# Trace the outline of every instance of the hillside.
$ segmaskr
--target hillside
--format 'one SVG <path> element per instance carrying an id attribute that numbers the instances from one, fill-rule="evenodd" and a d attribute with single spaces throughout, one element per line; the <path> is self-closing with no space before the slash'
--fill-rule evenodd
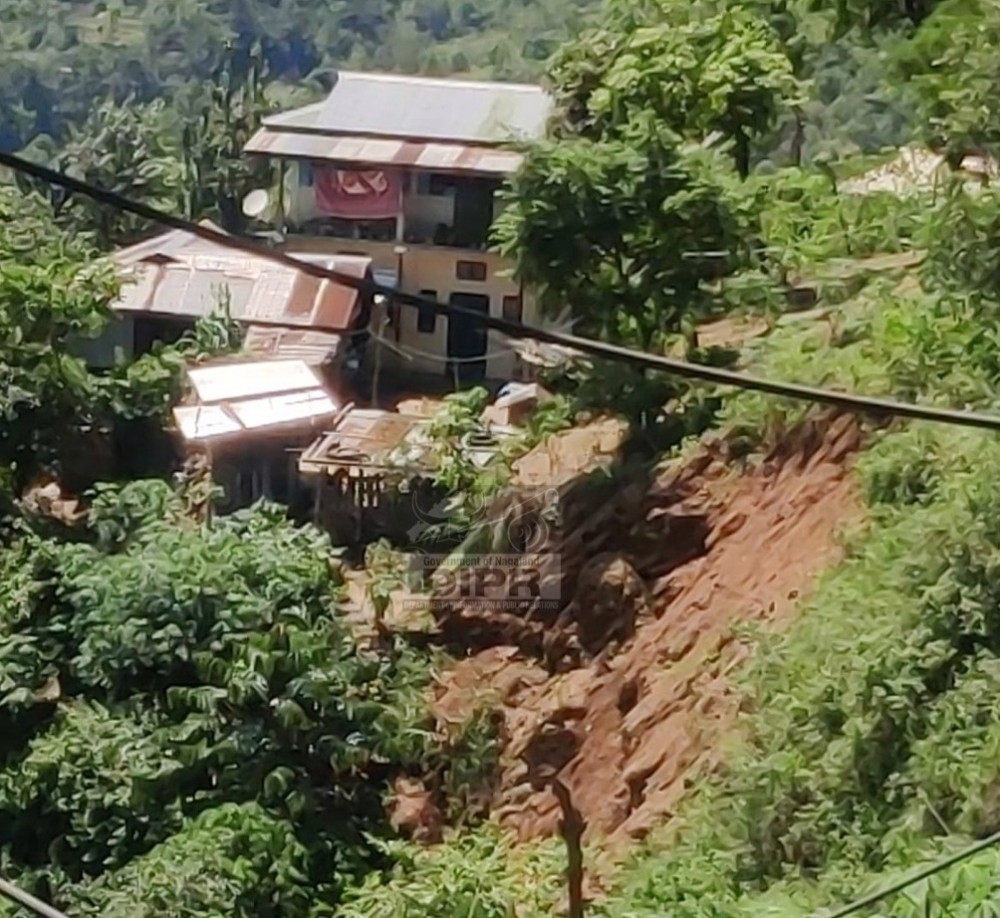
<path id="1" fill-rule="evenodd" d="M 538 78 L 546 60 L 561 43 L 577 33 L 597 4 L 588 0 L 547 0 L 541 3 L 506 0 L 476 4 L 431 0 L 369 0 L 332 5 L 316 0 L 183 0 L 174 3 L 163 0 L 3 0 L 0 8 L 0 148 L 18 148 L 40 133 L 63 139 L 69 126 L 81 124 L 104 99 L 147 101 L 164 97 L 184 111 L 228 62 L 230 47 L 238 69 L 253 45 L 259 44 L 276 96 L 285 102 L 321 92 L 324 74 L 338 67 L 446 74 L 469 74 L 506 79 Z"/>
<path id="2" fill-rule="evenodd" d="M 284 918 L 529 918 L 563 912 L 566 860 L 555 799 L 538 774 L 558 777 L 581 815 L 588 914 L 620 918 L 801 918 L 845 903 L 998 828 L 1000 629 L 1000 450 L 994 432 L 844 413 L 618 363 L 571 361 L 544 374 L 552 394 L 485 471 L 462 452 L 488 397 L 476 389 L 450 396 L 427 427 L 457 555 L 495 547 L 494 536 L 540 532 L 560 562 L 558 603 L 523 614 L 450 602 L 412 620 L 385 615 L 417 543 L 344 545 L 271 503 L 223 515 L 207 468 L 158 453 L 185 364 L 232 353 L 240 331 L 218 314 L 177 343 L 97 375 L 69 347 L 104 327 L 118 284 L 85 267 L 94 249 L 140 230 L 113 213 L 0 186 L 0 874 L 74 916 Z M 960 170 L 966 152 L 1000 155 L 1000 6 L 987 0 L 843 3 L 657 0 L 604 5 L 593 29 L 563 43 L 544 68 L 562 114 L 512 178 L 495 239 L 555 315 L 569 307 L 580 333 L 628 347 L 784 380 L 964 410 L 1000 411 L 1000 191 Z M 313 3 L 35 5 L 10 3 L 1 95 L 8 142 L 53 130 L 60 163 L 149 201 L 203 215 L 235 208 L 248 174 L 235 155 L 265 101 L 329 65 L 367 66 L 419 22 L 414 66 L 524 74 L 576 21 L 551 7 L 340 7 L 318 27 Z M 858 913 L 873 916 L 988 915 L 1000 899 L 998 848 Z M 527 460 L 590 436 L 607 442 L 604 467 L 530 479 L 559 493 L 553 520 L 521 493 Z M 865 192 L 885 138 L 942 151 L 939 184 Z M 206 86 L 235 36 L 261 40 L 269 78 L 233 54 L 237 90 Z M 507 19 L 524 27 L 510 71 L 493 56 Z M 188 104 L 199 112 L 198 131 L 176 131 Z M 121 102 L 93 108 L 95 85 Z"/>

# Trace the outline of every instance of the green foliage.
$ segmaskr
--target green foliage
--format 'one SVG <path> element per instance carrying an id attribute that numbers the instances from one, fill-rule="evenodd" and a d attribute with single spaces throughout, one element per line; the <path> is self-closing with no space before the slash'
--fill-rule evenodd
<path id="1" fill-rule="evenodd" d="M 234 233 L 244 231 L 246 222 L 241 205 L 247 193 L 270 184 L 270 166 L 266 160 L 248 160 L 241 151 L 259 127 L 264 116 L 274 111 L 274 104 L 265 96 L 265 74 L 259 46 L 254 49 L 246 74 L 234 73 L 232 67 L 224 66 L 211 87 L 209 98 L 185 127 L 178 156 L 183 161 L 187 215 L 196 219 L 208 215 L 218 219 L 223 228 Z"/>
<path id="2" fill-rule="evenodd" d="M 928 257 L 923 274 L 925 283 L 936 290 L 974 299 L 986 310 L 1000 298 L 1000 255 L 996 249 L 1000 238 L 1000 220 L 997 215 L 997 207 L 1000 197 L 995 189 L 986 189 L 974 196 L 967 193 L 956 180 L 943 201 L 928 220 L 925 232 L 928 244 Z"/>
<path id="3" fill-rule="evenodd" d="M 648 18 L 625 9 L 622 22 L 612 15 L 606 31 L 582 36 L 578 44 L 564 46 L 552 69 L 558 98 L 563 99 L 569 129 L 595 139 L 618 138 L 625 126 L 649 129 L 653 121 L 684 137 L 702 139 L 716 132 L 733 143 L 735 164 L 743 177 L 749 172 L 751 141 L 766 132 L 773 124 L 781 107 L 795 101 L 797 87 L 792 75 L 792 64 L 767 21 L 736 5 L 711 13 L 664 1 Z"/>
<path id="4" fill-rule="evenodd" d="M 934 11 L 935 7 L 942 5 L 941 0 L 866 0 L 839 0 L 835 5 L 836 19 L 836 29 L 835 36 L 842 37 L 847 33 L 856 29 L 868 34 L 879 30 L 894 29 L 904 26 L 918 26 Z M 821 10 L 827 6 L 819 0 L 811 0 L 811 5 L 814 9 Z"/>
<path id="5" fill-rule="evenodd" d="M 452 540 L 461 536 L 481 513 L 489 501 L 496 496 L 509 479 L 512 470 L 502 455 L 483 467 L 473 461 L 466 446 L 469 437 L 484 434 L 481 416 L 490 396 L 486 389 L 478 387 L 449 395 L 428 426 L 427 435 L 432 447 L 431 460 L 434 466 L 434 481 L 446 498 L 445 521 L 428 527 L 423 536 L 427 541 Z"/>
<path id="6" fill-rule="evenodd" d="M 96 260 L 82 233 L 65 233 L 51 207 L 37 196 L 0 187 L 0 451 L 0 467 L 9 470 L 17 492 L 38 469 L 51 469 L 86 488 L 94 479 L 89 454 L 120 421 L 146 418 L 163 422 L 180 393 L 184 364 L 233 349 L 240 341 L 240 330 L 225 313 L 202 319 L 193 331 L 172 347 L 162 347 L 136 361 L 120 364 L 102 376 L 89 373 L 76 345 L 99 335 L 108 323 L 119 286 L 111 266 Z"/>
<path id="7" fill-rule="evenodd" d="M 921 196 L 902 198 L 882 191 L 863 195 L 838 193 L 836 178 L 827 170 L 810 170 L 786 168 L 769 175 L 756 175 L 742 189 L 748 198 L 743 206 L 758 213 L 764 262 L 782 269 L 811 269 L 832 258 L 856 258 L 910 250 L 923 231 L 929 201 Z"/>
<path id="8" fill-rule="evenodd" d="M 934 145 L 946 148 L 957 166 L 962 154 L 970 150 L 985 149 L 995 155 L 1000 149 L 1000 112 L 996 90 L 1000 82 L 1000 67 L 989 49 L 1000 37 L 1000 12 L 995 3 L 978 0 L 947 0 L 939 3 L 912 39 L 897 50 L 895 62 L 901 77 L 912 82 L 920 106 L 919 115 L 925 138 Z"/>
<path id="9" fill-rule="evenodd" d="M 196 818 L 162 844 L 130 862 L 126 867 L 72 892 L 70 899 L 72 914 L 108 918 L 152 918 L 165 915 L 197 915 L 270 916 L 308 913 L 311 895 L 301 886 L 308 856 L 287 823 L 273 817 L 257 804 L 223 804 Z"/>
<path id="10" fill-rule="evenodd" d="M 725 185 L 719 180 L 720 161 L 706 152 L 685 150 L 678 138 L 659 128 L 615 140 L 595 141 L 582 138 L 546 143 L 533 149 L 511 186 L 509 205 L 498 222 L 497 233 L 504 251 L 517 257 L 522 278 L 538 287 L 543 303 L 557 313 L 571 302 L 580 333 L 649 349 L 662 346 L 667 336 L 679 332 L 682 318 L 706 308 L 701 283 L 723 271 L 740 241 L 738 222 L 727 206 Z"/>
<path id="11" fill-rule="evenodd" d="M 21 467 L 46 460 L 57 451 L 68 427 L 82 428 L 96 424 L 100 397 L 98 384 L 87 372 L 82 361 L 68 353 L 67 342 L 73 338 L 97 335 L 109 316 L 108 306 L 116 286 L 110 271 L 98 270 L 79 276 L 86 251 L 79 243 L 66 244 L 53 228 L 51 211 L 33 197 L 25 198 L 12 191 L 0 190 L 0 297 L 0 465 Z"/>
<path id="12" fill-rule="evenodd" d="M 169 111 L 163 101 L 140 107 L 128 98 L 121 106 L 105 103 L 96 107 L 79 127 L 74 127 L 57 151 L 50 138 L 37 142 L 31 151 L 35 158 L 43 158 L 46 164 L 73 177 L 126 197 L 168 211 L 175 210 L 180 199 L 182 178 L 180 165 L 173 157 L 165 137 L 169 124 Z M 152 228 L 149 223 L 133 215 L 117 211 L 84 196 L 72 196 L 59 210 L 59 223 L 69 234 L 90 234 L 98 248 L 105 249 L 135 241 Z"/>
<path id="13" fill-rule="evenodd" d="M 72 899 L 84 877 L 109 877 L 86 889 L 93 902 L 118 901 L 148 871 L 183 852 L 183 842 L 168 837 L 189 831 L 206 840 L 221 828 L 209 820 L 184 830 L 187 821 L 227 803 L 259 804 L 298 841 L 291 847 L 274 846 L 267 829 L 249 867 L 226 867 L 226 841 L 191 893 L 193 903 L 239 892 L 240 908 L 250 908 L 255 870 L 280 851 L 269 883 L 303 873 L 289 914 L 305 914 L 306 883 L 310 900 L 333 901 L 344 881 L 380 858 L 365 836 L 382 821 L 383 785 L 396 770 L 439 768 L 423 695 L 429 672 L 410 652 L 397 647 L 384 656 L 359 648 L 336 616 L 341 586 L 328 541 L 315 530 L 291 526 L 277 507 L 261 506 L 205 525 L 184 519 L 182 500 L 159 482 L 137 482 L 93 495 L 86 539 L 65 545 L 30 537 L 7 555 L 12 573 L 0 595 L 0 718 L 4 723 L 0 752 L 0 854 L 9 871 L 60 901 Z"/>
<path id="14" fill-rule="evenodd" d="M 99 100 L 109 97 L 118 104 L 131 97 L 139 103 L 168 98 L 183 119 L 195 124 L 212 93 L 211 84 L 233 60 L 233 86 L 242 83 L 256 44 L 282 102 L 296 104 L 320 93 L 323 77 L 334 67 L 490 75 L 511 79 L 535 77 L 560 42 L 576 32 L 596 5 L 586 0 L 557 0 L 540 5 L 507 0 L 473 6 L 448 0 L 391 0 L 366 5 L 346 4 L 336 8 L 311 0 L 245 0 L 238 4 L 192 0 L 111 0 L 98 6 L 81 0 L 4 0 L 0 7 L 4 28 L 0 43 L 0 148 L 19 148 L 40 133 L 63 141 L 69 126 L 83 123 Z"/>
<path id="15" fill-rule="evenodd" d="M 388 849 L 397 860 L 397 865 L 388 877 L 372 875 L 353 892 L 337 914 L 343 918 L 478 918 L 506 918 L 514 914 L 552 914 L 559 896 L 558 865 L 561 852 L 554 846 L 529 851 L 515 847 L 510 838 L 492 824 L 486 824 L 475 832 L 462 835 L 449 844 L 431 849 L 395 844 Z"/>

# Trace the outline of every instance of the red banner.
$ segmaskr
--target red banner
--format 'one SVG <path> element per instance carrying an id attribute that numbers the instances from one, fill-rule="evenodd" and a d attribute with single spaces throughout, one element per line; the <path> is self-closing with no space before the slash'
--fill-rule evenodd
<path id="1" fill-rule="evenodd" d="M 400 173 L 388 171 L 348 171 L 324 166 L 315 170 L 315 196 L 317 212 L 322 215 L 345 219 L 382 219 L 395 218 L 402 210 L 402 182 Z"/>

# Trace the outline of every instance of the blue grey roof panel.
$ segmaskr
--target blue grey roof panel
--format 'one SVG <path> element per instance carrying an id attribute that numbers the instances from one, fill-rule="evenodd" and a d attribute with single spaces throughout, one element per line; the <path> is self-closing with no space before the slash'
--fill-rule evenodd
<path id="1" fill-rule="evenodd" d="M 493 83 L 342 71 L 338 73 L 334 88 L 325 101 L 266 119 L 265 124 L 276 129 L 297 130 L 431 140 L 444 140 L 487 145 L 513 141 L 538 139 L 543 135 L 553 104 L 551 98 L 541 87 L 517 84 Z"/>

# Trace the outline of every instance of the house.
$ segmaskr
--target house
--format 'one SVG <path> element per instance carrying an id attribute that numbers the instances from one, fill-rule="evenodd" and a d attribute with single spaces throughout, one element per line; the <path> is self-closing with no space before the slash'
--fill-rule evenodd
<path id="1" fill-rule="evenodd" d="M 245 326 L 244 351 L 259 357 L 301 359 L 314 366 L 328 366 L 364 349 L 372 305 L 355 290 L 332 281 L 318 279 L 265 258 L 232 249 L 177 229 L 114 253 L 110 258 L 122 282 L 121 294 L 111 306 L 115 317 L 99 338 L 78 343 L 77 349 L 94 369 L 113 366 L 117 350 L 126 360 L 147 353 L 155 342 L 172 343 L 194 327 L 198 318 L 224 311 Z M 307 253 L 298 257 L 359 279 L 372 278 L 370 258 Z"/>
<path id="2" fill-rule="evenodd" d="M 187 369 L 188 397 L 172 411 L 175 428 L 186 454 L 206 456 L 214 482 L 222 487 L 224 494 L 219 509 L 230 510 L 249 505 L 260 498 L 280 501 L 303 513 L 310 494 L 297 474 L 298 455 L 315 437 L 336 422 L 337 415 L 346 409 L 314 367 L 300 359 L 267 359 L 258 361 L 239 357 L 219 360 Z"/>
<path id="3" fill-rule="evenodd" d="M 543 137 L 553 106 L 552 98 L 535 86 L 340 71 L 326 100 L 268 118 L 244 149 L 247 154 L 273 160 L 280 178 L 273 222 L 290 250 L 370 258 L 376 278 L 386 285 L 499 317 L 535 322 L 534 298 L 512 277 L 512 265 L 488 247 L 489 230 L 499 210 L 498 193 L 504 181 L 522 162 L 516 145 Z M 384 344 L 383 363 L 410 376 L 427 375 L 465 381 L 510 379 L 520 363 L 504 338 L 473 321 L 404 307 L 392 311 L 386 333 L 378 321 L 374 330 Z"/>
<path id="4" fill-rule="evenodd" d="M 446 494 L 435 481 L 441 459 L 429 429 L 433 419 L 405 413 L 349 406 L 337 414 L 325 431 L 302 452 L 297 471 L 315 497 L 314 517 L 334 538 L 335 542 L 369 542 L 384 536 L 398 541 L 415 540 L 448 520 L 450 507 Z M 466 437 L 458 447 L 477 467 L 485 468 L 501 454 L 502 441 L 516 435 L 515 428 L 494 424 Z"/>

